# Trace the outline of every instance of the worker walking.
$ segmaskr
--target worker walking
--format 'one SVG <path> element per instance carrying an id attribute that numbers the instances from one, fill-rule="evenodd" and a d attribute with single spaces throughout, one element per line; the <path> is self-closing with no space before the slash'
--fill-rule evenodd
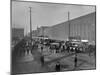
<path id="1" fill-rule="evenodd" d="M 41 56 L 40 60 L 41 62 L 42 67 L 44 64 L 44 56 Z"/>
<path id="2" fill-rule="evenodd" d="M 56 71 L 60 71 L 61 70 L 61 66 L 59 62 L 57 62 L 55 68 Z"/>

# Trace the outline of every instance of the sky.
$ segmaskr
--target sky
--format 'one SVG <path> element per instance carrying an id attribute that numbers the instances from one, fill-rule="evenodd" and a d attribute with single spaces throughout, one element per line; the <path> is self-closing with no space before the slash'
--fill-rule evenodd
<path id="1" fill-rule="evenodd" d="M 76 5 L 62 4 L 48 3 L 32 2 L 24 2 L 16 1 L 12 1 L 12 9 L 11 14 L 12 12 L 11 16 L 12 14 L 12 27 L 15 28 L 24 28 L 25 32 L 26 35 L 29 31 L 30 23 L 30 12 L 29 7 L 32 7 L 32 17 L 31 15 L 32 19 L 31 17 L 32 21 L 32 28 L 34 31 L 37 27 L 38 25 L 38 27 L 43 26 L 50 26 L 58 24 L 64 22 L 68 20 L 68 12 L 70 12 L 70 19 L 72 19 L 85 15 L 90 13 L 95 12 L 95 6 L 90 6 Z"/>

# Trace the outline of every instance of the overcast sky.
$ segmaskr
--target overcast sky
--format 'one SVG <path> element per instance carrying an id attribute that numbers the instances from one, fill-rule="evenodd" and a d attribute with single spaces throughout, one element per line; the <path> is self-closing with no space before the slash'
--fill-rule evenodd
<path id="1" fill-rule="evenodd" d="M 22 2 L 12 1 L 12 27 L 20 28 L 24 28 L 25 29 L 25 33 L 29 31 L 29 26 L 30 22 L 29 15 L 29 7 L 32 7 L 32 28 L 34 31 L 37 27 L 38 25 L 38 27 L 43 26 L 50 26 L 55 25 L 59 23 L 67 21 L 68 19 L 67 14 L 68 16 L 68 10 L 70 13 L 70 19 L 73 19 L 78 17 L 81 16 L 94 12 L 95 12 L 95 7 L 93 6 L 82 6 L 76 5 L 60 4 L 45 3 L 31 2 Z"/>

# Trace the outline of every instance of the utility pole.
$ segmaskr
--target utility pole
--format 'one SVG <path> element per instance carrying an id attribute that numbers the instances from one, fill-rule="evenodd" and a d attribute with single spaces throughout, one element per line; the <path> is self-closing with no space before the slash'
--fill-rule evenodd
<path id="1" fill-rule="evenodd" d="M 70 12 L 68 10 L 68 22 L 69 32 L 68 37 L 70 37 L 70 20 L 69 22 L 70 18 Z"/>
<path id="2" fill-rule="evenodd" d="M 32 9 L 32 7 L 29 7 L 30 11 L 30 34 L 31 46 L 32 44 L 32 21 L 31 17 L 32 13 L 31 15 Z"/>

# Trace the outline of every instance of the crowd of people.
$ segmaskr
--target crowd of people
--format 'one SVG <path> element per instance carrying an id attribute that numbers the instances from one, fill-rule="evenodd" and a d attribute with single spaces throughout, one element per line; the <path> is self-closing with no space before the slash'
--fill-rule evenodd
<path id="1" fill-rule="evenodd" d="M 32 51 L 39 48 L 40 45 L 41 53 L 43 51 L 44 47 L 48 47 L 49 49 L 49 51 L 54 51 L 54 49 L 56 53 L 61 53 L 67 51 L 69 53 L 74 53 L 72 52 L 76 53 L 74 63 L 75 63 L 74 67 L 78 66 L 77 65 L 77 53 L 85 52 L 83 51 L 85 50 L 80 50 L 80 47 L 82 49 L 84 48 L 78 46 L 80 45 L 77 45 L 77 47 L 75 43 L 74 46 L 71 42 L 67 41 L 54 40 L 50 39 L 45 39 L 47 40 L 42 39 L 34 40 L 35 39 L 29 40 L 30 39 L 26 40 L 28 39 L 22 39 L 14 48 L 14 49 L 12 53 L 14 56 L 24 56 L 26 51 L 28 54 L 30 50 L 31 54 L 32 52 Z M 91 52 L 95 51 L 95 46 L 89 45 L 88 48 L 89 56 L 91 53 Z M 55 64 L 55 69 L 56 71 L 60 71 L 61 67 L 60 61 L 59 63 L 58 61 L 56 65 Z M 41 61 L 41 65 L 43 66 L 45 61 L 44 60 L 44 56 L 41 56 L 40 61 Z"/>

